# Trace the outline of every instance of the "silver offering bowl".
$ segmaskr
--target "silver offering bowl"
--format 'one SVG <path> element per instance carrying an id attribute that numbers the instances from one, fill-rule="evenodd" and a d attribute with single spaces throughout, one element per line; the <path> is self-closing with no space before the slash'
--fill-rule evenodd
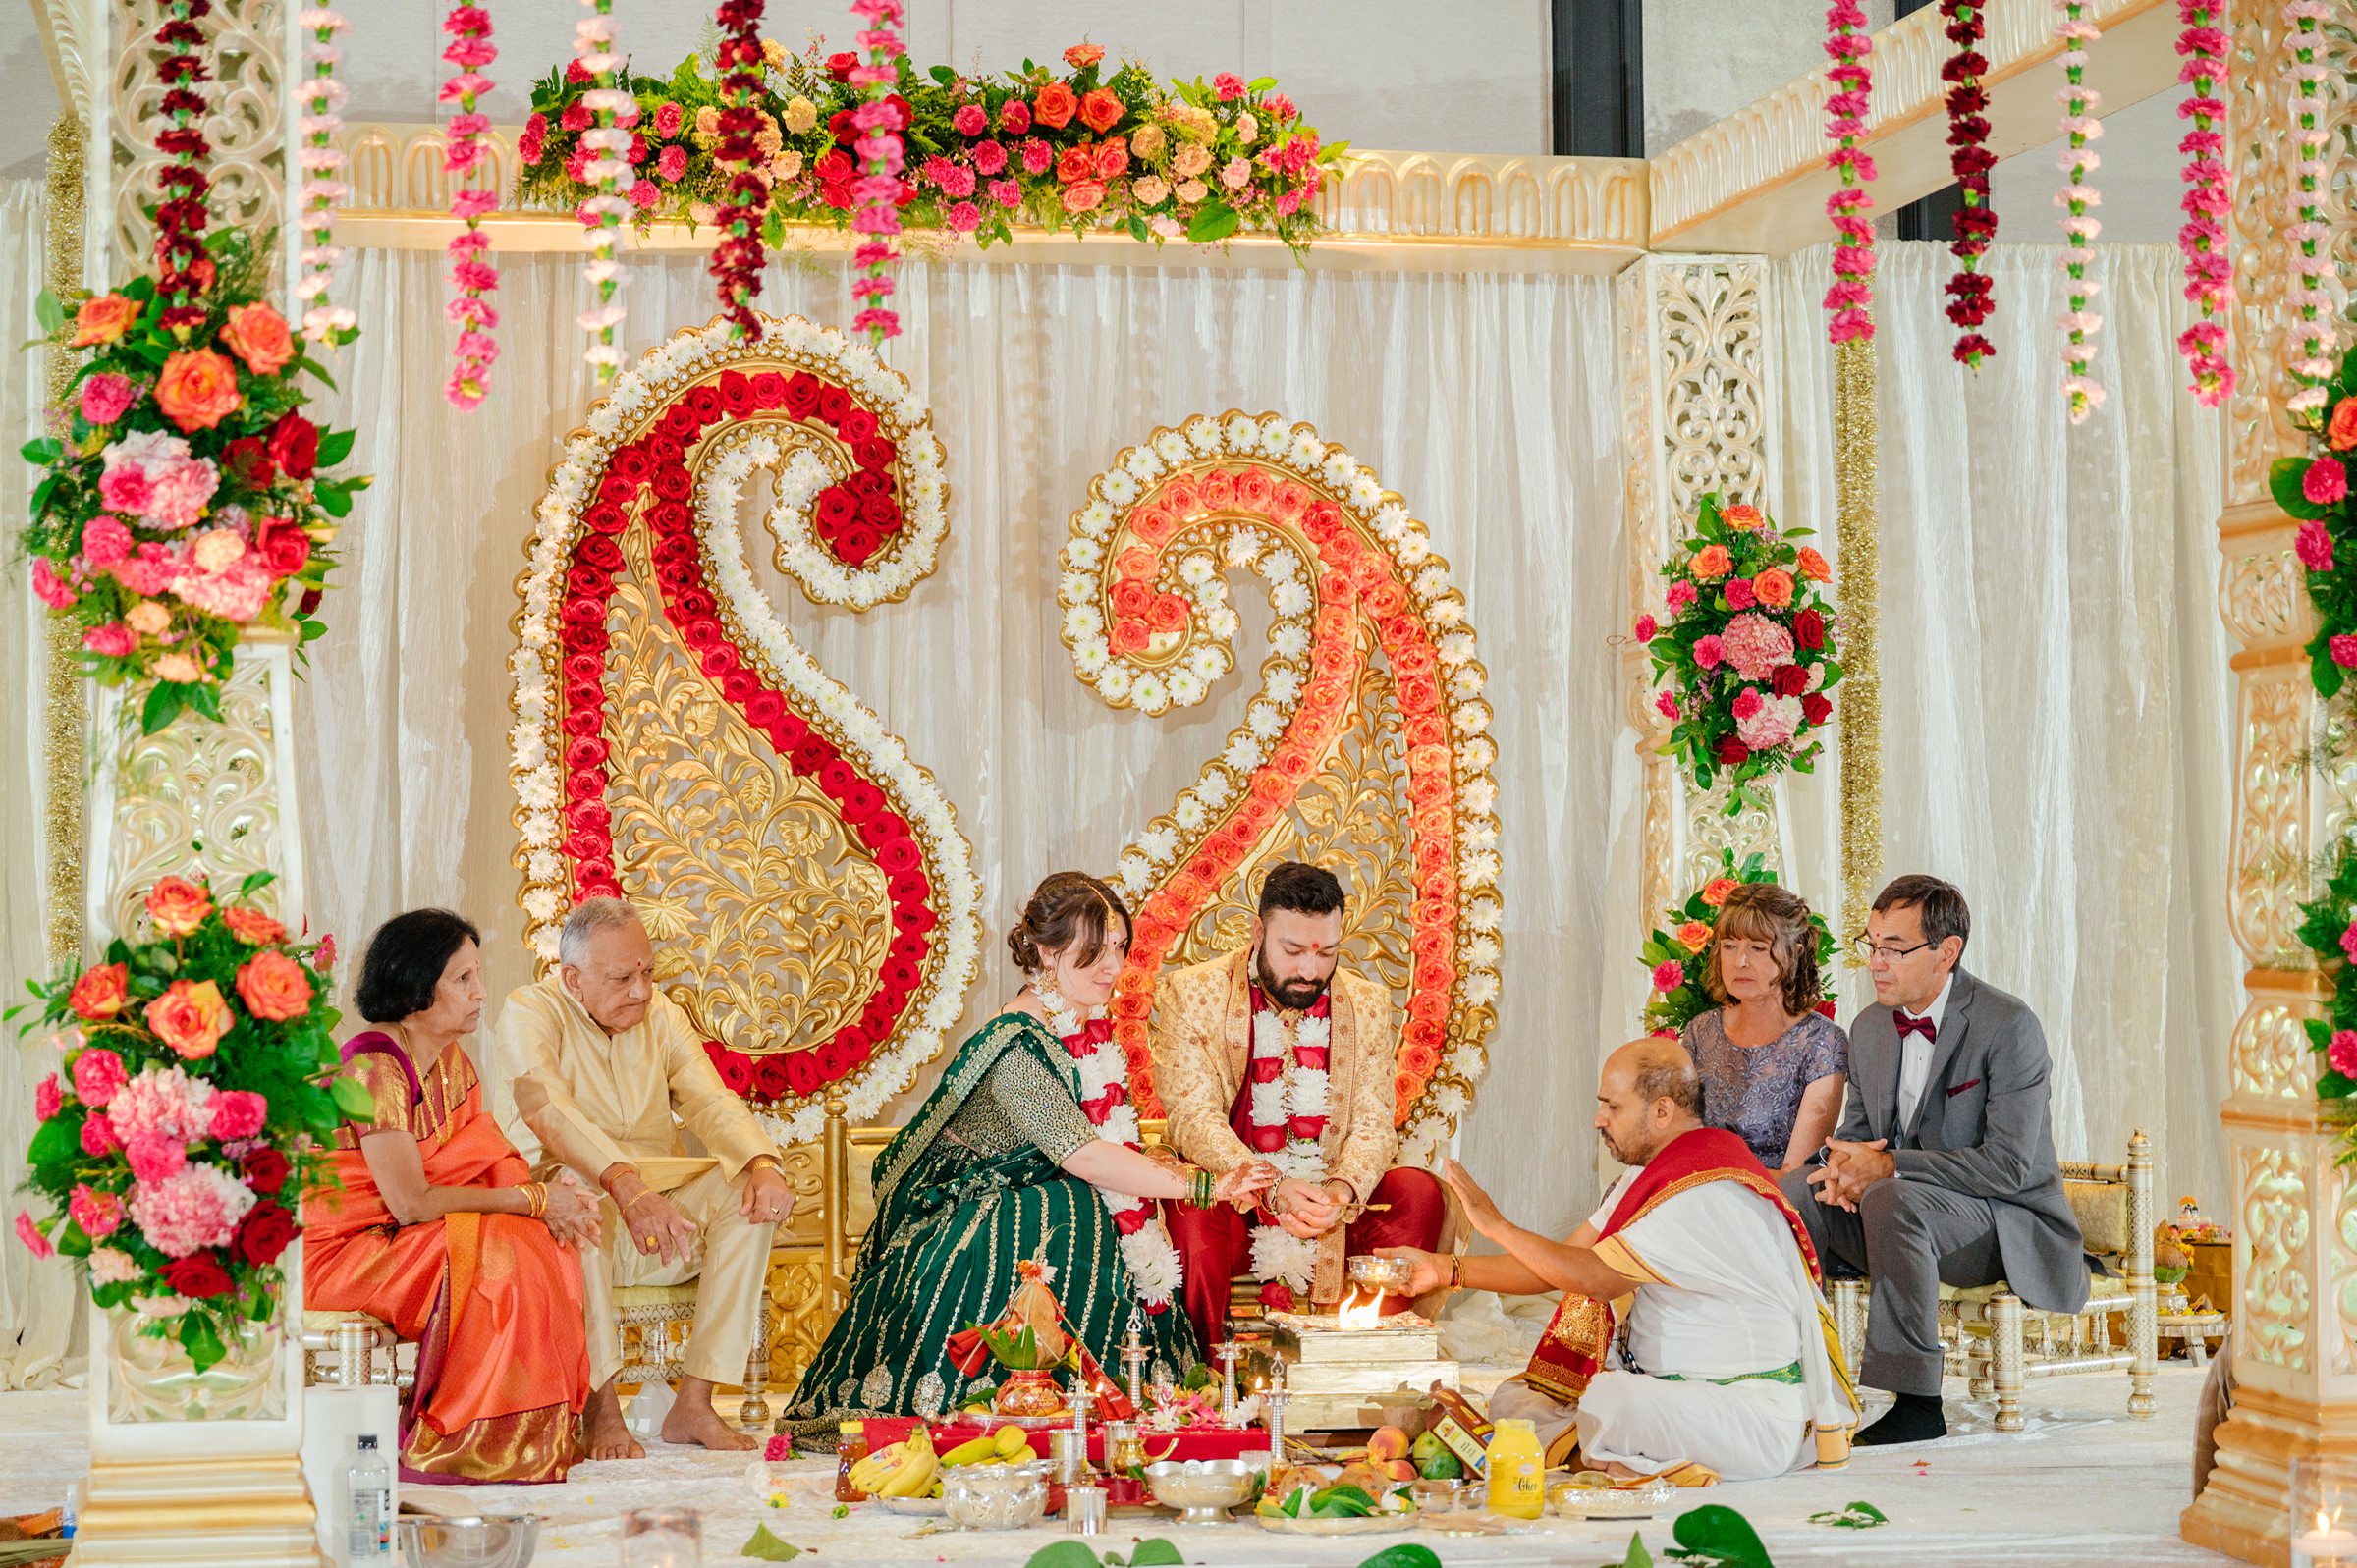
<path id="1" fill-rule="evenodd" d="M 1144 1467 L 1145 1478 L 1158 1504 L 1181 1510 L 1178 1524 L 1204 1525 L 1228 1522 L 1228 1511 L 1241 1504 L 1250 1494 L 1261 1466 L 1244 1459 L 1166 1461 Z"/>
<path id="2" fill-rule="evenodd" d="M 541 1517 L 529 1514 L 447 1517 L 408 1516 L 396 1522 L 404 1561 L 411 1568 L 525 1568 L 534 1554 Z"/>
<path id="3" fill-rule="evenodd" d="M 1412 1275 L 1412 1263 L 1407 1259 L 1379 1257 L 1371 1255 L 1357 1255 L 1346 1259 L 1346 1275 L 1353 1284 L 1366 1287 L 1377 1292 L 1395 1295 L 1405 1295 Z"/>
<path id="4" fill-rule="evenodd" d="M 1045 1513 L 1051 1465 L 1044 1460 L 1016 1465 L 959 1466 L 942 1471 L 944 1515 L 954 1524 L 966 1530 L 1022 1530 L 1038 1523 Z"/>

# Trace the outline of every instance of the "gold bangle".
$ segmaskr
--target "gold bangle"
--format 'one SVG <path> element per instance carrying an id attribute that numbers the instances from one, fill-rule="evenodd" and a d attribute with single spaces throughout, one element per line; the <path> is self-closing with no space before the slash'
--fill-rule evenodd
<path id="1" fill-rule="evenodd" d="M 521 1185 L 521 1191 L 526 1202 L 526 1218 L 539 1219 L 544 1217 L 546 1205 L 546 1190 L 543 1184 L 536 1182 L 527 1182 Z"/>
<path id="2" fill-rule="evenodd" d="M 656 1195 L 653 1188 L 643 1188 L 639 1194 L 629 1202 L 621 1206 L 621 1212 L 627 1214 L 638 1203 L 648 1198 Z"/>

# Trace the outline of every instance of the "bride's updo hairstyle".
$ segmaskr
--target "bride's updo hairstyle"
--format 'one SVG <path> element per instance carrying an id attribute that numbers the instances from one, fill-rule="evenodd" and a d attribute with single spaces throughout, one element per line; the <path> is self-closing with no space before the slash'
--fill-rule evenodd
<path id="1" fill-rule="evenodd" d="M 1065 871 L 1051 874 L 1034 890 L 1007 940 L 1014 964 L 1027 975 L 1043 968 L 1043 951 L 1073 947 L 1075 961 L 1082 967 L 1095 963 L 1112 938 L 1117 916 L 1125 946 L 1130 915 L 1119 894 L 1107 883 L 1081 872 Z"/>

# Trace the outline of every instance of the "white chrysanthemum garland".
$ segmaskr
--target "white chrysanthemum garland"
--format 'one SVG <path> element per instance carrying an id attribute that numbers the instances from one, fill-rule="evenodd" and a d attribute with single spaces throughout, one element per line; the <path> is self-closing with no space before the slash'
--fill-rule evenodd
<path id="1" fill-rule="evenodd" d="M 346 159 L 333 140 L 344 125 L 340 113 L 348 91 L 333 73 L 343 54 L 335 40 L 348 22 L 334 9 L 313 7 L 300 13 L 299 27 L 310 35 L 303 52 L 311 73 L 295 90 L 300 106 L 298 162 L 302 172 L 298 231 L 302 239 L 296 295 L 306 339 L 332 348 L 352 342 L 357 337 L 356 314 L 352 309 L 333 305 L 330 298 L 336 272 L 346 253 L 333 243 L 334 210 L 349 190 L 342 177 Z"/>
<path id="2" fill-rule="evenodd" d="M 1181 931 L 1201 905 L 1172 895 L 1208 840 L 1228 828 L 1275 758 L 1299 742 L 1323 747 L 1339 725 L 1304 733 L 1303 699 L 1319 685 L 1317 618 L 1320 608 L 1358 609 L 1358 626 L 1372 614 L 1355 586 L 1346 604 L 1323 605 L 1338 583 L 1330 557 L 1344 547 L 1318 545 L 1294 522 L 1229 507 L 1203 507 L 1173 523 L 1154 548 L 1175 558 L 1192 610 L 1180 634 L 1156 633 L 1141 656 L 1112 648 L 1113 587 L 1128 551 L 1148 542 L 1131 532 L 1133 513 L 1171 479 L 1237 465 L 1306 489 L 1341 519 L 1365 582 L 1384 582 L 1416 632 L 1398 656 L 1428 662 L 1447 771 L 1422 787 L 1445 821 L 1446 838 L 1422 837 L 1434 864 L 1418 859 L 1419 880 L 1444 869 L 1453 890 L 1451 919 L 1433 930 L 1453 972 L 1445 987 L 1411 986 L 1408 1028 L 1425 1042 L 1401 1046 L 1402 1068 L 1417 1050 L 1434 1055 L 1403 1117 L 1403 1159 L 1421 1160 L 1451 1136 L 1486 1067 L 1485 1039 L 1495 1019 L 1503 924 L 1491 715 L 1462 596 L 1421 523 L 1364 467 L 1306 424 L 1233 410 L 1158 430 L 1091 482 L 1089 502 L 1074 514 L 1063 558 L 1064 637 L 1079 677 L 1113 704 L 1147 710 L 1138 693 L 1173 700 L 1177 675 L 1230 664 L 1234 612 L 1203 595 L 1189 566 L 1199 546 L 1236 568 L 1257 567 L 1268 579 L 1276 620 L 1260 687 L 1219 756 L 1124 849 L 1112 880 L 1139 908 L 1139 927 L 1114 1008 L 1146 1115 L 1160 1108 L 1143 1044 L 1143 1011 L 1175 906 Z"/>
<path id="3" fill-rule="evenodd" d="M 807 444 L 789 449 L 763 423 L 728 431 L 707 454 L 699 504 L 707 528 L 723 516 L 734 529 L 743 487 L 757 470 L 777 470 L 776 494 L 766 524 L 777 545 L 774 561 L 814 602 L 860 611 L 904 598 L 935 567 L 948 524 L 941 449 L 928 435 L 902 442 L 906 520 L 891 554 L 866 567 L 849 567 L 819 539 L 812 522 L 812 508 L 819 494 L 840 477 Z"/>
<path id="4" fill-rule="evenodd" d="M 1251 1016 L 1250 1060 L 1278 1062 L 1278 1076 L 1266 1082 L 1252 1079 L 1249 1090 L 1249 1119 L 1256 1129 L 1284 1128 L 1287 1142 L 1269 1157 L 1283 1177 L 1321 1186 L 1329 1175 L 1321 1139 L 1331 1114 L 1329 1067 L 1303 1062 L 1301 1053 L 1314 1053 L 1316 1062 L 1328 1062 L 1331 993 L 1320 1000 L 1328 1006 L 1299 1018 L 1291 1029 L 1271 1007 L 1255 1006 Z M 1322 1243 L 1318 1238 L 1297 1237 L 1277 1224 L 1255 1224 L 1249 1237 L 1253 1274 L 1262 1281 L 1282 1283 L 1299 1299 L 1308 1295 Z"/>
<path id="5" fill-rule="evenodd" d="M 597 116 L 596 128 L 583 132 L 579 143 L 593 154 L 584 167 L 584 179 L 598 191 L 576 207 L 591 257 L 583 272 L 597 301 L 576 318 L 591 340 L 583 357 L 593 368 L 600 387 L 612 382 L 622 362 L 615 335 L 627 312 L 618 299 L 624 280 L 616 248 L 621 224 L 632 211 L 622 185 L 631 172 L 628 157 L 632 132 L 640 114 L 635 98 L 617 83 L 623 61 L 616 51 L 611 0 L 579 0 L 590 15 L 576 24 L 576 64 L 596 81 L 580 102 Z"/>
<path id="6" fill-rule="evenodd" d="M 838 382 L 889 426 L 911 469 L 920 451 L 937 476 L 942 459 L 924 403 L 868 350 L 803 318 L 763 318 L 760 337 L 734 341 L 725 322 L 682 331 L 622 373 L 569 441 L 541 502 L 520 591 L 523 604 L 520 647 L 513 655 L 512 783 L 517 791 L 527 940 L 544 961 L 552 961 L 570 894 L 571 869 L 561 848 L 564 838 L 558 677 L 566 570 L 586 528 L 581 519 L 616 450 L 643 433 L 681 394 L 727 368 L 809 369 Z M 701 530 L 717 592 L 798 712 L 821 728 L 882 786 L 917 835 L 939 911 L 934 962 L 890 1051 L 882 1041 L 863 1069 L 832 1086 L 853 1119 L 873 1118 L 940 1052 L 978 969 L 980 887 L 970 850 L 940 788 L 875 716 L 804 655 L 751 580 L 736 526 Z M 759 1114 L 762 1124 L 782 1143 L 808 1141 L 823 1129 L 823 1097 L 812 1097 L 789 1115 Z M 922 496 L 903 497 L 912 518 L 924 508 Z"/>
<path id="7" fill-rule="evenodd" d="M 1142 1154 L 1142 1130 L 1130 1093 L 1128 1064 L 1124 1053 L 1113 1047 L 1109 1032 L 1103 1042 L 1089 1038 L 1089 1019 L 1069 1003 L 1044 975 L 1032 975 L 1028 982 L 1048 1009 L 1050 1026 L 1070 1057 L 1081 1089 L 1078 1098 L 1084 1115 L 1106 1140 Z M 1136 1298 L 1153 1311 L 1167 1310 L 1182 1284 L 1182 1264 L 1153 1201 L 1099 1188 L 1098 1193 L 1122 1233 L 1118 1243 L 1130 1272 Z M 1122 1224 L 1124 1215 L 1143 1214 L 1132 1229 Z"/>

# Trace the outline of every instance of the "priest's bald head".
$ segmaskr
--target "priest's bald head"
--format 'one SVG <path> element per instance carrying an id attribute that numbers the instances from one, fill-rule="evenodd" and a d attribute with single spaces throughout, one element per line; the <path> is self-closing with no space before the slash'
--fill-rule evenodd
<path id="1" fill-rule="evenodd" d="M 1701 1124 L 1702 1089 L 1690 1056 L 1676 1040 L 1650 1036 L 1621 1046 L 1607 1058 L 1601 1077 L 1595 1125 L 1612 1157 L 1624 1165 L 1644 1165 L 1672 1140 Z"/>

